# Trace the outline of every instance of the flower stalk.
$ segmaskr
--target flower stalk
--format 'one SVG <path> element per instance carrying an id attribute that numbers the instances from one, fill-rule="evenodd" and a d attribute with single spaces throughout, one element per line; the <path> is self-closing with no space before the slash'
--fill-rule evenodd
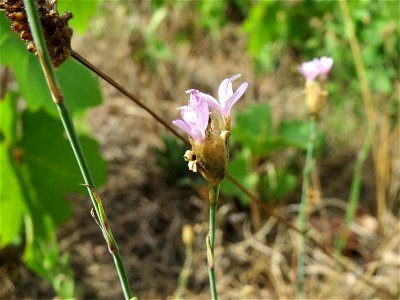
<path id="1" fill-rule="evenodd" d="M 183 268 L 178 278 L 177 284 L 178 286 L 174 294 L 174 299 L 183 299 L 184 293 L 186 291 L 188 283 L 191 273 L 192 266 L 193 252 L 194 232 L 192 226 L 188 225 L 184 225 L 182 229 L 182 240 L 185 247 L 185 260 Z"/>
<path id="2" fill-rule="evenodd" d="M 46 80 L 54 102 L 58 108 L 59 115 L 78 164 L 94 208 L 96 218 L 101 226 L 103 234 L 106 240 L 113 258 L 119 276 L 125 299 L 129 299 L 133 298 L 127 277 L 118 248 L 117 244 L 108 225 L 100 200 L 94 190 L 95 184 L 88 165 L 83 151 L 76 133 L 74 125 L 68 110 L 64 102 L 63 94 L 48 51 L 40 20 L 38 14 L 35 0 L 24 0 L 24 4 L 34 43 L 36 48 L 35 53 L 38 58 L 45 76 Z"/>
<path id="3" fill-rule="evenodd" d="M 305 88 L 305 102 L 310 115 L 309 124 L 309 136 L 307 146 L 307 151 L 305 165 L 303 171 L 302 191 L 298 217 L 298 229 L 302 232 L 306 232 L 307 209 L 308 199 L 308 193 L 310 185 L 311 172 L 314 166 L 314 153 L 317 131 L 316 120 L 320 112 L 324 107 L 328 93 L 326 90 L 326 79 L 333 65 L 333 59 L 329 57 L 322 57 L 320 58 L 315 58 L 311 61 L 303 63 L 299 69 L 306 79 Z M 296 299 L 300 299 L 303 298 L 304 286 L 304 267 L 305 247 L 307 239 L 307 235 L 299 235 L 299 244 L 297 266 Z"/>
<path id="4" fill-rule="evenodd" d="M 214 265 L 214 253 L 215 239 L 216 217 L 216 211 L 219 195 L 220 185 L 214 186 L 210 184 L 208 185 L 209 191 L 209 206 L 210 204 L 209 213 L 209 233 L 206 240 L 207 250 L 208 269 L 211 295 L 211 299 L 216 300 L 218 299 L 216 284 Z"/>
<path id="5" fill-rule="evenodd" d="M 307 196 L 310 184 L 310 177 L 314 164 L 314 152 L 316 136 L 316 120 L 314 116 L 311 116 L 309 123 L 309 137 L 307 147 L 307 153 L 306 157 L 305 166 L 303 170 L 303 177 L 302 188 L 301 201 L 299 209 L 298 222 L 298 226 L 299 230 L 304 231 L 306 230 L 306 223 L 307 215 L 306 217 L 307 205 Z M 299 299 L 303 298 L 302 294 L 304 289 L 304 267 L 305 245 L 307 240 L 306 235 L 299 235 L 299 244 L 297 266 L 297 276 L 296 297 Z"/>
<path id="6" fill-rule="evenodd" d="M 242 83 L 237 90 L 233 93 L 232 82 L 237 79 L 242 75 L 238 74 L 222 80 L 218 90 L 218 100 L 211 96 L 194 89 L 186 91 L 190 96 L 188 105 L 177 108 L 181 111 L 181 118 L 171 122 L 189 135 L 189 142 L 193 149 L 185 151 L 184 158 L 188 163 L 189 170 L 195 172 L 199 172 L 208 183 L 209 193 L 209 233 L 206 239 L 207 259 L 211 296 L 213 300 L 218 298 L 216 284 L 214 262 L 214 252 L 217 204 L 219 196 L 220 182 L 225 178 L 229 157 L 230 117 L 231 108 L 239 100 L 246 90 L 248 85 L 247 82 Z"/>

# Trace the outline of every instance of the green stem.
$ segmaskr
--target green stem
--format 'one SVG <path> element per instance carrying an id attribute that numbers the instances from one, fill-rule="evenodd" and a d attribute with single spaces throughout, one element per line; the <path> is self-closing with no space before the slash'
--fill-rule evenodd
<path id="1" fill-rule="evenodd" d="M 362 175 L 362 170 L 364 163 L 367 158 L 372 145 L 374 130 L 372 126 L 368 126 L 367 135 L 361 148 L 358 155 L 355 167 L 349 198 L 344 220 L 344 227 L 340 236 L 336 239 L 335 244 L 335 257 L 339 257 L 342 253 L 347 241 L 349 233 L 349 229 L 350 225 L 353 221 L 356 211 L 358 205 L 361 185 Z"/>
<path id="2" fill-rule="evenodd" d="M 207 251 L 208 269 L 210 286 L 211 294 L 211 299 L 216 300 L 218 299 L 216 284 L 214 265 L 214 251 L 215 239 L 216 217 L 216 211 L 219 194 L 220 185 L 219 184 L 215 187 L 209 184 L 209 200 L 210 204 L 209 217 L 209 233 L 207 237 Z"/>
<path id="3" fill-rule="evenodd" d="M 183 299 L 183 297 L 184 293 L 187 288 L 188 282 L 190 277 L 192 265 L 193 252 L 192 245 L 186 245 L 185 248 L 185 260 L 183 268 L 178 278 L 178 287 L 175 293 L 174 298 L 175 299 Z"/>
<path id="4" fill-rule="evenodd" d="M 307 195 L 310 183 L 310 176 L 313 166 L 313 155 L 315 143 L 316 135 L 316 121 L 314 116 L 311 115 L 309 125 L 309 138 L 307 148 L 307 154 L 305 164 L 303 171 L 303 177 L 302 188 L 301 201 L 299 209 L 298 224 L 298 229 L 302 232 L 304 232 L 306 227 L 306 219 L 307 199 Z M 299 235 L 299 251 L 297 265 L 297 277 L 296 296 L 298 299 L 303 297 L 302 296 L 304 288 L 304 255 L 306 240 L 306 235 Z"/>
<path id="5" fill-rule="evenodd" d="M 99 205 L 96 200 L 94 192 L 90 189 L 95 187 L 94 181 L 92 176 L 76 133 L 75 128 L 67 108 L 64 102 L 62 91 L 60 87 L 56 73 L 52 65 L 38 14 L 35 0 L 23 0 L 34 41 L 37 55 L 43 71 L 53 99 L 58 109 L 59 115 L 72 148 L 81 172 L 89 194 L 98 219 L 102 225 L 107 223 L 105 216 L 100 214 Z M 124 294 L 126 299 L 132 299 L 132 294 L 122 260 L 119 254 L 118 247 L 114 239 L 107 243 L 111 243 L 113 251 L 109 251 L 113 256 L 115 264 Z M 106 229 L 112 237 L 111 229 L 108 226 Z"/>

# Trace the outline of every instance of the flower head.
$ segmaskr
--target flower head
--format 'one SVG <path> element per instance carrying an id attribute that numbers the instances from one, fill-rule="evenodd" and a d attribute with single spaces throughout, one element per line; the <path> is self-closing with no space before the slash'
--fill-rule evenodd
<path id="1" fill-rule="evenodd" d="M 330 71 L 333 65 L 333 58 L 323 56 L 323 57 L 319 58 L 315 58 L 311 61 L 305 62 L 300 66 L 299 71 L 303 74 L 307 81 L 311 81 L 315 80 L 318 75 L 321 79 L 325 79 Z"/>
<path id="2" fill-rule="evenodd" d="M 303 74 L 307 81 L 313 81 L 319 74 L 319 59 L 316 58 L 311 61 L 305 62 L 300 66 L 299 71 Z"/>
<path id="3" fill-rule="evenodd" d="M 222 115 L 226 118 L 230 116 L 230 112 L 232 107 L 240 98 L 246 90 L 248 86 L 247 82 L 242 83 L 237 90 L 233 93 L 232 82 L 241 76 L 239 73 L 229 78 L 223 80 L 220 85 L 218 91 L 218 95 L 219 101 L 210 95 L 202 93 L 200 93 L 205 101 L 209 104 L 209 106 L 217 111 L 221 112 Z"/>
<path id="4" fill-rule="evenodd" d="M 198 142 L 202 142 L 204 139 L 209 120 L 209 111 L 208 104 L 202 100 L 199 91 L 193 89 L 186 92 L 191 94 L 190 95 L 189 105 L 180 107 L 181 115 L 182 119 L 172 121 L 172 123 L 178 127 L 183 130 L 192 137 L 194 141 Z"/>
<path id="5" fill-rule="evenodd" d="M 333 58 L 324 56 L 320 58 L 318 63 L 319 73 L 321 79 L 325 79 L 329 73 L 333 65 Z"/>
<path id="6" fill-rule="evenodd" d="M 319 58 L 315 58 L 311 61 L 303 63 L 299 69 L 300 72 L 304 75 L 306 79 L 305 88 L 305 96 L 306 104 L 310 114 L 317 116 L 324 106 L 325 104 L 328 93 L 326 90 L 325 80 L 331 69 L 333 65 L 333 58 L 322 56 L 324 57 Z M 319 81 L 314 80 L 319 76 Z"/>
<path id="7" fill-rule="evenodd" d="M 219 97 L 219 101 L 209 95 L 194 89 L 188 90 L 190 97 L 188 105 L 180 107 L 181 115 L 181 119 L 172 121 L 172 123 L 183 130 L 190 135 L 189 141 L 192 149 L 185 152 L 184 158 L 188 163 L 189 170 L 200 173 L 207 181 L 213 185 L 219 184 L 223 180 L 227 168 L 229 153 L 230 121 L 230 111 L 232 107 L 246 91 L 248 84 L 247 82 L 242 83 L 234 93 L 232 87 L 232 81 L 240 77 L 240 75 L 236 75 L 227 79 L 223 80 L 219 87 L 218 93 Z M 210 114 L 209 107 L 220 113 L 214 114 Z"/>

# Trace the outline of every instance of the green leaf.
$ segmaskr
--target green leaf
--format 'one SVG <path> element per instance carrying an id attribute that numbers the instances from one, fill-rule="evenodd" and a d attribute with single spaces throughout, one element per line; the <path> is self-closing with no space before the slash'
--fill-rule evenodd
<path id="1" fill-rule="evenodd" d="M 272 129 L 272 116 L 270 107 L 266 104 L 253 104 L 255 105 L 250 105 L 238 115 L 235 125 L 232 130 L 235 140 L 241 143 L 250 149 L 255 155 L 265 155 L 280 148 L 281 144 L 279 137 L 273 136 Z"/>
<path id="2" fill-rule="evenodd" d="M 57 244 L 56 235 L 56 225 L 67 220 L 70 214 L 70 205 L 63 199 L 66 193 L 71 192 L 87 193 L 85 189 L 78 184 L 83 181 L 70 146 L 64 136 L 64 132 L 60 121 L 52 117 L 43 111 L 35 112 L 25 111 L 22 116 L 22 140 L 12 147 L 15 153 L 20 153 L 18 161 L 15 156 L 9 159 L 15 168 L 3 167 L 3 150 L 1 155 L 2 166 L 1 171 L 5 170 L 7 179 L 14 179 L 13 184 L 7 181 L 1 181 L 2 185 L 1 191 L 12 192 L 11 196 L 1 196 L 2 205 L 1 213 L 7 217 L 1 216 L 2 225 L 1 230 L 12 227 L 2 224 L 9 221 L 15 227 L 18 223 L 20 227 L 21 212 L 18 219 L 14 215 L 18 210 L 18 199 L 26 208 L 25 213 L 26 244 L 24 259 L 27 265 L 40 275 L 50 281 L 57 292 L 63 298 L 72 298 L 74 291 L 74 284 L 67 257 L 60 255 Z M 82 146 L 86 152 L 92 173 L 98 184 L 105 181 L 105 163 L 98 154 L 98 144 L 86 137 L 80 137 Z M 10 238 L 4 239 L 2 230 L 1 243 L 9 242 Z M 3 200 L 11 199 L 10 205 L 3 205 Z M 12 126 L 5 124 L 4 128 L 12 128 Z M 1 112 L 10 113 L 2 108 Z M 14 229 L 13 236 L 17 233 Z"/>
<path id="3" fill-rule="evenodd" d="M 100 104 L 102 100 L 100 89 L 97 81 L 87 69 L 73 60 L 69 59 L 61 65 L 57 71 L 58 78 L 63 92 L 66 103 L 71 113 L 80 112 L 92 106 Z M 12 68 L 14 72 L 23 96 L 29 108 L 34 111 L 43 108 L 54 116 L 58 115 L 57 109 L 52 99 L 40 65 L 36 57 L 26 52 L 28 56 L 25 62 L 27 64 L 20 69 Z"/>
<path id="4" fill-rule="evenodd" d="M 251 170 L 251 151 L 247 148 L 245 148 L 232 159 L 228 166 L 228 172 L 246 188 L 251 191 L 254 191 L 258 183 L 259 179 L 257 174 Z M 227 195 L 237 196 L 243 205 L 249 205 L 250 199 L 243 192 L 230 181 L 225 179 L 221 184 L 221 192 Z"/>
<path id="5" fill-rule="evenodd" d="M 99 84 L 97 80 L 91 72 L 85 67 L 74 60 L 68 59 L 65 63 L 61 65 L 57 71 L 58 78 L 62 89 L 63 90 L 66 103 L 71 113 L 84 111 L 87 108 L 98 105 L 102 103 L 102 97 Z M 54 113 L 56 110 L 54 104 L 50 100 Z"/>
<path id="6" fill-rule="evenodd" d="M 39 219 L 33 215 L 31 215 L 26 218 L 27 238 L 27 243 L 24 255 L 24 260 L 27 265 L 38 274 L 49 281 L 61 299 L 69 299 L 74 298 L 74 283 L 73 274 L 69 262 L 68 254 L 60 255 L 56 235 L 56 229 L 54 224 L 50 218 L 45 218 Z M 37 226 L 37 222 L 41 223 L 42 227 L 46 230 L 45 234 L 39 235 L 37 231 L 33 228 Z"/>
<path id="7" fill-rule="evenodd" d="M 69 23 L 72 28 L 81 34 L 85 33 L 86 31 L 91 17 L 96 13 L 98 4 L 103 1 L 93 0 L 89 1 L 85 0 L 59 0 L 58 3 L 58 10 L 60 14 L 70 10 L 73 14 L 73 19 L 71 19 Z"/>
<path id="8" fill-rule="evenodd" d="M 53 102 L 39 62 L 35 56 L 27 51 L 24 44 L 15 33 L 11 32 L 10 27 L 10 22 L 0 15 L 0 31 L 1 35 L 0 40 L 0 63 L 11 67 L 16 79 L 22 95 L 27 104 L 29 110 L 36 111 L 43 108 L 54 116 L 58 115 L 57 108 Z M 98 105 L 102 103 L 102 97 L 99 85 L 95 77 L 83 66 L 74 60 L 69 59 L 58 68 L 57 73 L 67 106 L 72 114 L 79 113 L 90 107 Z"/>
<path id="9" fill-rule="evenodd" d="M 83 183 L 77 163 L 69 144 L 64 136 L 64 132 L 60 121 L 53 118 L 42 111 L 35 113 L 25 112 L 23 115 L 23 123 L 24 139 L 20 145 L 24 152 L 24 162 L 27 166 L 28 171 L 31 175 L 31 181 L 37 192 L 39 200 L 50 214 L 56 224 L 66 221 L 70 213 L 70 207 L 62 198 L 66 192 L 86 192 L 79 184 Z M 97 143 L 86 137 L 81 137 L 81 142 L 93 174 L 94 179 L 100 184 L 104 182 L 106 172 L 105 167 L 105 163 L 98 154 L 98 147 Z"/>
<path id="10" fill-rule="evenodd" d="M 293 147 L 306 151 L 309 137 L 309 123 L 304 121 L 296 120 L 291 120 L 289 121 L 281 121 L 279 128 L 279 134 L 283 142 L 286 146 Z M 324 138 L 323 132 L 317 129 L 316 148 L 322 145 Z"/>
<path id="11" fill-rule="evenodd" d="M 297 120 L 292 120 L 290 121 L 281 121 L 279 128 L 279 133 L 281 137 L 285 142 L 289 146 L 295 147 L 303 150 L 307 150 L 307 146 L 309 137 L 309 127 L 308 122 Z"/>
<path id="12" fill-rule="evenodd" d="M 294 189 L 296 185 L 296 176 L 290 173 L 286 170 L 280 170 L 279 170 L 268 173 L 263 176 L 262 181 L 261 191 L 262 195 L 262 199 L 265 201 L 276 201 L 284 198 L 288 196 Z"/>
<path id="13" fill-rule="evenodd" d="M 8 66 L 13 66 L 17 67 L 21 65 L 26 57 L 23 52 L 27 52 L 25 44 L 19 38 L 17 34 L 11 31 L 11 23 L 6 17 L 4 13 L 0 13 L 0 64 Z"/>
<path id="14" fill-rule="evenodd" d="M 0 102 L 1 127 L 0 132 L 1 137 L 0 144 L 0 215 L 0 249 L 11 243 L 20 231 L 22 223 L 22 217 L 25 210 L 21 188 L 19 184 L 18 179 L 14 171 L 12 152 L 11 146 L 15 140 L 16 130 L 16 94 L 12 94 L 8 93 Z"/>

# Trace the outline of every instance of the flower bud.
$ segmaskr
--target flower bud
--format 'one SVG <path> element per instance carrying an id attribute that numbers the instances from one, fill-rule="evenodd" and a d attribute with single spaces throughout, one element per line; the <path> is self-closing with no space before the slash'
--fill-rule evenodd
<path id="1" fill-rule="evenodd" d="M 321 85 L 316 81 L 312 80 L 308 80 L 306 81 L 305 90 L 305 96 L 306 104 L 310 114 L 316 116 L 317 116 L 322 109 L 324 107 L 327 94 L 327 92 L 321 88 Z"/>
<path id="2" fill-rule="evenodd" d="M 219 184 L 223 179 L 225 175 L 227 167 L 228 161 L 228 150 L 227 148 L 228 144 L 227 140 L 229 136 L 229 132 L 224 131 L 220 134 L 214 133 L 216 132 L 209 130 L 204 143 L 198 143 L 191 141 L 192 146 L 192 150 L 196 156 L 196 168 L 199 172 L 210 184 L 215 185 Z"/>
<path id="3" fill-rule="evenodd" d="M 185 224 L 182 229 L 182 240 L 185 246 L 190 246 L 193 244 L 194 240 L 194 233 L 193 228 L 191 225 Z"/>
<path id="4" fill-rule="evenodd" d="M 230 114 L 232 106 L 239 100 L 246 90 L 248 86 L 247 82 L 242 83 L 234 93 L 232 87 L 232 82 L 240 77 L 240 73 L 222 81 L 218 90 L 219 101 L 210 95 L 202 93 L 194 88 L 187 91 L 190 96 L 188 105 L 180 107 L 181 115 L 182 118 L 172 121 L 172 123 L 189 134 L 189 139 L 192 149 L 185 152 L 184 158 L 188 163 L 189 170 L 200 173 L 211 185 L 217 185 L 222 181 L 226 173 L 228 161 L 229 153 L 230 119 Z"/>

